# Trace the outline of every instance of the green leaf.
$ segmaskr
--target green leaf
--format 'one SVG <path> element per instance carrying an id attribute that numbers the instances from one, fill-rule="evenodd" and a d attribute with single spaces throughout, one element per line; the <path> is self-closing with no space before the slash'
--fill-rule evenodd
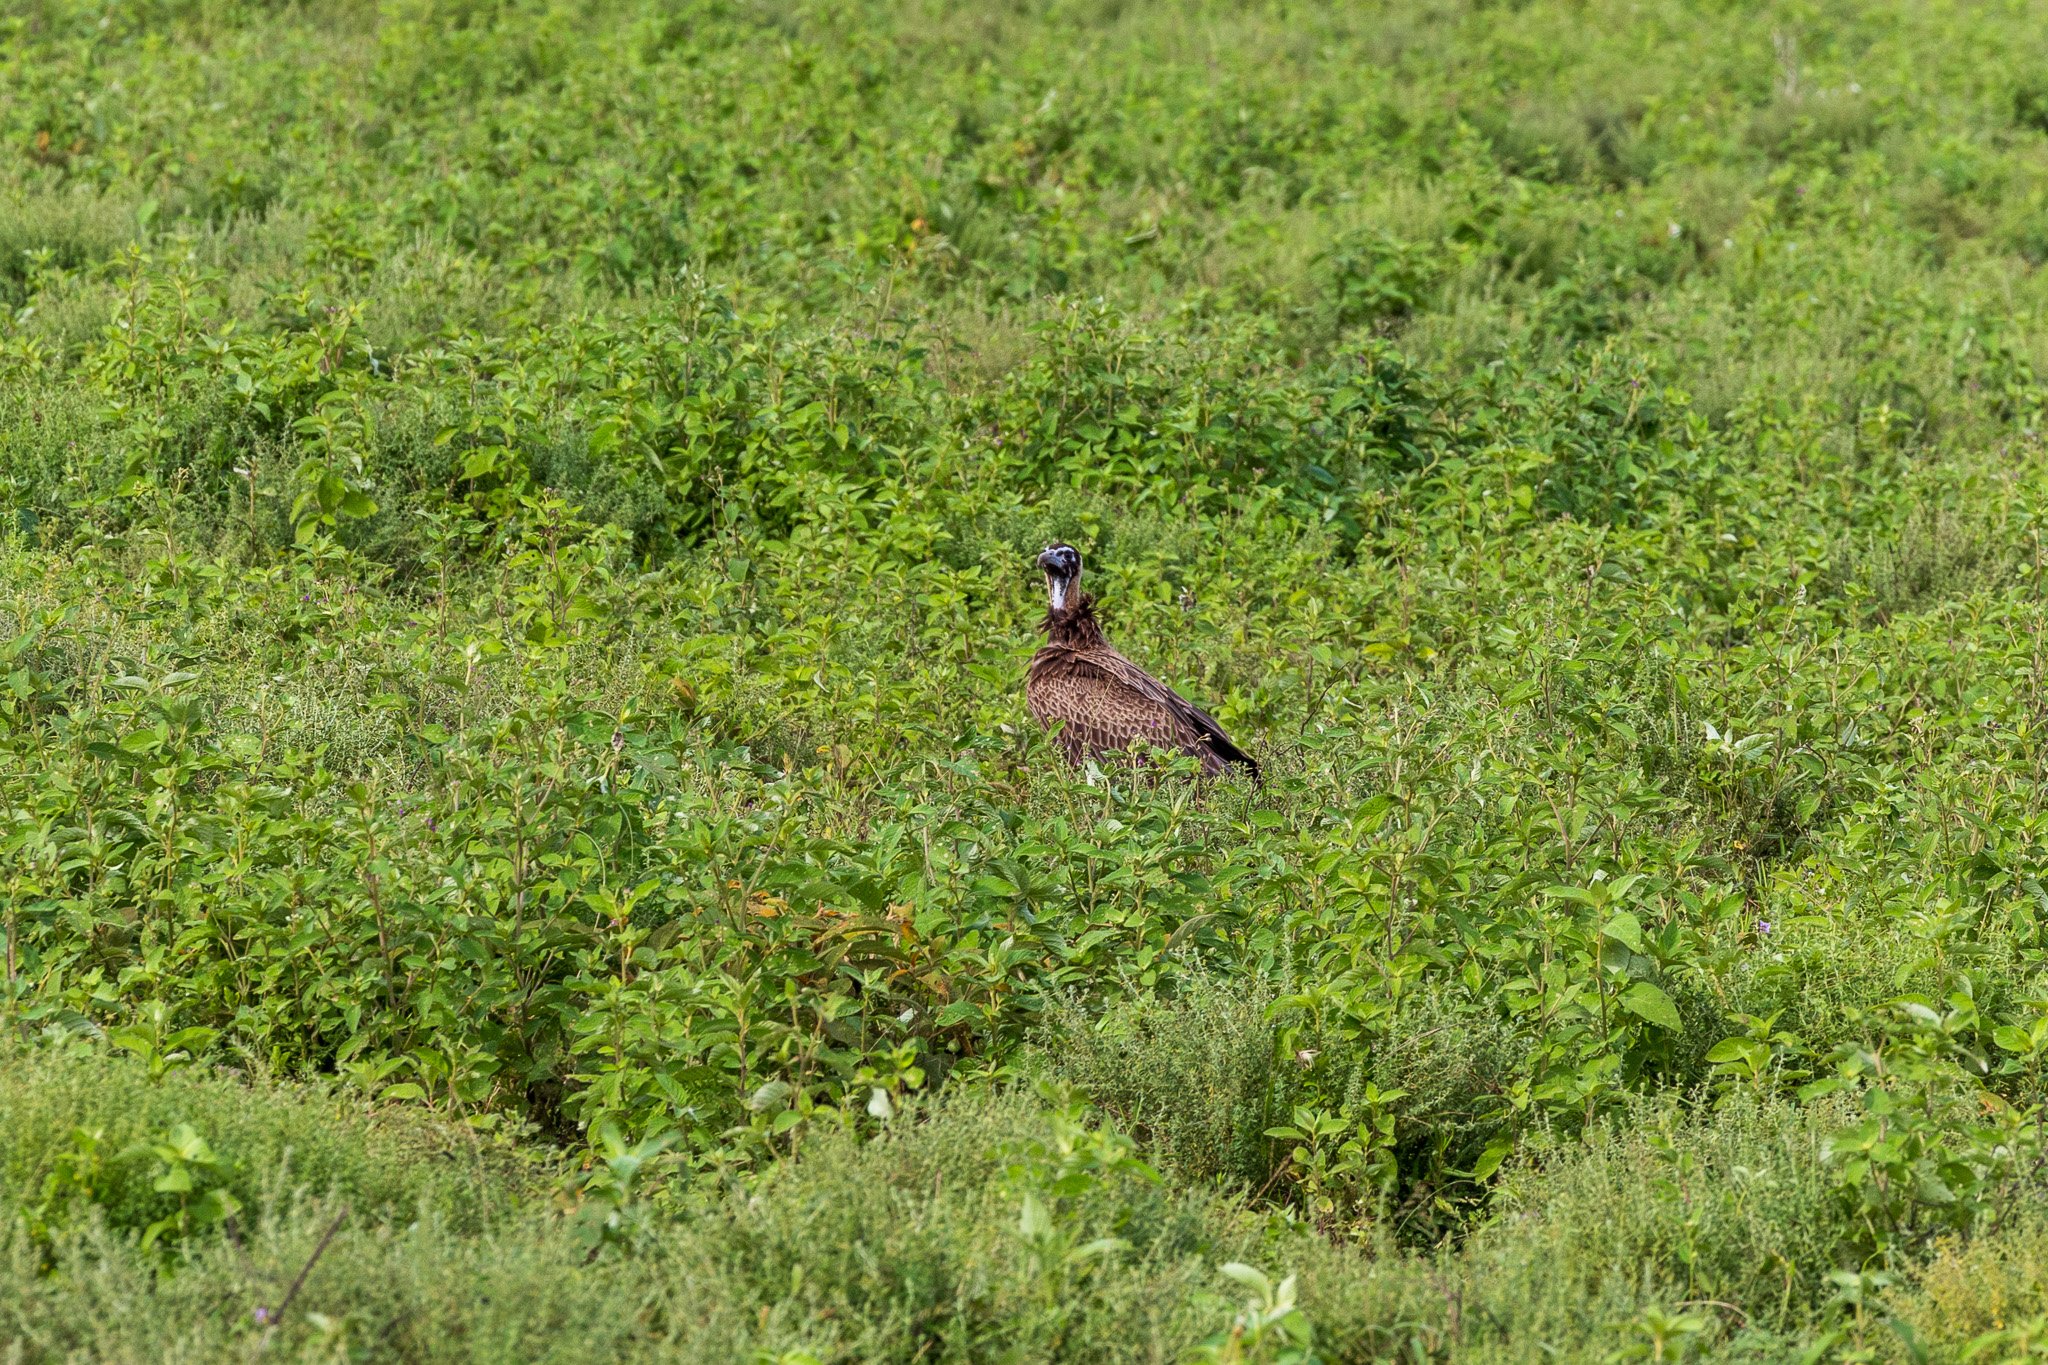
<path id="1" fill-rule="evenodd" d="M 208 1046 L 218 1035 L 217 1030 L 201 1026 L 191 1026 L 175 1031 L 165 1037 L 162 1043 L 162 1051 L 185 1050 L 196 1052 Z"/>
<path id="2" fill-rule="evenodd" d="M 788 1082 L 780 1080 L 772 1080 L 758 1087 L 749 1098 L 747 1104 L 750 1109 L 757 1113 L 779 1108 L 793 1091 L 793 1087 Z"/>
<path id="3" fill-rule="evenodd" d="M 1643 932 L 1640 922 L 1632 913 L 1624 912 L 1615 915 L 1602 930 L 1603 936 L 1627 947 L 1634 953 L 1641 954 L 1645 952 Z"/>
<path id="4" fill-rule="evenodd" d="M 1270 1297 L 1273 1291 L 1272 1283 L 1269 1277 L 1255 1267 L 1239 1262 L 1228 1262 L 1219 1267 L 1220 1272 L 1229 1278 L 1255 1291 L 1263 1297 Z"/>
<path id="5" fill-rule="evenodd" d="M 210 1164 L 215 1160 L 209 1145 L 190 1123 L 179 1123 L 173 1127 L 169 1135 L 170 1142 L 178 1153 L 186 1159 L 201 1164 Z"/>
<path id="6" fill-rule="evenodd" d="M 1127 1240 L 1113 1237 L 1106 1237 L 1093 1240 L 1077 1248 L 1070 1254 L 1068 1259 L 1077 1262 L 1128 1250 L 1131 1244 Z"/>
<path id="7" fill-rule="evenodd" d="M 130 1025 L 113 1028 L 107 1034 L 108 1040 L 114 1047 L 129 1051 L 147 1058 L 156 1051 L 155 1038 L 152 1032 L 142 1027 Z"/>
<path id="8" fill-rule="evenodd" d="M 1496 1172 L 1513 1149 L 1513 1141 L 1506 1139 L 1496 1139 L 1485 1150 L 1474 1164 L 1470 1173 L 1471 1178 L 1478 1183 L 1488 1179 Z"/>
<path id="9" fill-rule="evenodd" d="M 1630 1012 L 1647 1021 L 1674 1032 L 1682 1031 L 1681 1017 L 1672 1001 L 1662 989 L 1648 982 L 1635 982 L 1620 996 L 1620 1004 Z"/>
<path id="10" fill-rule="evenodd" d="M 205 1226 L 216 1226 L 239 1213 L 242 1205 L 229 1190 L 216 1188 L 208 1191 L 194 1205 L 192 1211 L 194 1218 Z"/>
<path id="11" fill-rule="evenodd" d="M 1997 1046 L 2006 1051 L 2022 1054 L 2029 1054 L 2036 1050 L 2034 1041 L 2027 1031 L 2011 1025 L 2003 1025 L 1994 1030 L 1993 1039 Z"/>
<path id="12" fill-rule="evenodd" d="M 1052 1219 L 1049 1211 L 1036 1194 L 1027 1191 L 1023 1196 L 1019 1225 L 1020 1231 L 1027 1239 L 1039 1240 L 1052 1231 Z"/>

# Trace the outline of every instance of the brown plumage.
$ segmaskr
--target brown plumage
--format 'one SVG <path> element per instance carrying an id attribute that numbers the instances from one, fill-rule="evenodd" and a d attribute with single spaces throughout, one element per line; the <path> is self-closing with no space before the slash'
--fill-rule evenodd
<path id="1" fill-rule="evenodd" d="M 1154 748 L 1176 749 L 1199 759 L 1205 775 L 1221 775 L 1233 764 L 1242 764 L 1256 780 L 1258 764 L 1237 747 L 1211 718 L 1106 643 L 1094 614 L 1094 598 L 1079 591 L 1080 556 L 1071 546 L 1055 545 L 1042 552 L 1038 562 L 1046 577 L 1051 606 L 1043 624 L 1049 642 L 1034 655 L 1027 674 L 1026 701 L 1035 720 L 1048 729 L 1059 723 L 1058 743 L 1075 765 L 1106 753 L 1126 751 L 1140 738 Z"/>

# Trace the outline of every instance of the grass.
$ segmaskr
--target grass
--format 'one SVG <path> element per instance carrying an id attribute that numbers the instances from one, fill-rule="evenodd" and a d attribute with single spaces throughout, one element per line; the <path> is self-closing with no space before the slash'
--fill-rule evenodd
<path id="1" fill-rule="evenodd" d="M 382 1359 L 683 1355 L 711 1359 L 2018 1359 L 2035 1349 L 2043 1086 L 2043 557 L 2048 133 L 2039 6 L 1372 5 L 943 4 L 165 0 L 118 10 L 42 0 L 0 14 L 0 996 L 6 1347 L 22 1360 L 285 1353 Z M 1263 763 L 1261 786 L 1065 770 L 1020 705 L 1042 599 L 1030 560 L 1055 538 L 1079 545 L 1117 645 L 1206 708 Z"/>
<path id="2" fill-rule="evenodd" d="M 1217 1267 L 1236 1260 L 1299 1276 L 1302 1307 L 1330 1358 L 1365 1358 L 1410 1347 L 1472 1359 L 1539 1359 L 1543 1346 L 1576 1354 L 1624 1348 L 1655 1321 L 1656 1305 L 1690 1301 L 1721 1309 L 1687 1332 L 1737 1352 L 1783 1348 L 1819 1318 L 1833 1286 L 1804 1275 L 1851 1239 L 1818 1150 L 1832 1114 L 1741 1102 L 1710 1115 L 1647 1109 L 1588 1143 L 1515 1168 L 1494 1219 L 1455 1254 L 1335 1248 L 1304 1225 L 1253 1212 L 1236 1199 L 1129 1169 L 1113 1134 L 1027 1093 L 954 1099 L 865 1142 L 833 1134 L 756 1186 L 638 1224 L 621 1250 L 596 1258 L 542 1165 L 396 1107 L 366 1108 L 314 1087 L 223 1080 L 180 1070 L 154 1081 L 139 1061 L 16 1053 L 8 1073 L 10 1166 L 48 1171 L 81 1129 L 100 1134 L 104 1152 L 175 1117 L 206 1132 L 245 1211 L 226 1233 L 181 1246 L 169 1261 L 138 1248 L 134 1232 L 174 1195 L 143 1193 L 139 1180 L 161 1165 L 146 1153 L 110 1157 L 91 1173 L 86 1214 L 37 1236 L 39 1207 L 14 1194 L 6 1265 L 9 1329 L 25 1359 L 211 1359 L 252 1350 L 325 1359 L 338 1349 L 382 1359 L 436 1360 L 531 1354 L 551 1358 L 800 1358 L 974 1358 L 1010 1350 L 1030 1359 L 1179 1360 L 1189 1345 L 1228 1331 L 1245 1295 Z M 1034 1239 L 1015 1212 L 1027 1188 L 1054 1204 L 1057 1230 Z M 1100 1257 L 1074 1255 L 1096 1235 L 1117 1241 Z"/>

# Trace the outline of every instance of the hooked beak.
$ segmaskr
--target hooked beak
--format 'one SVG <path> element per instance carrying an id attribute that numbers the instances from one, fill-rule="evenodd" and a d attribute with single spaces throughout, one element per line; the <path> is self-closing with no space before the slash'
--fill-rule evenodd
<path id="1" fill-rule="evenodd" d="M 1065 608 L 1071 582 L 1064 572 L 1062 563 L 1050 547 L 1039 555 L 1037 562 L 1043 573 L 1052 610 L 1059 611 Z"/>

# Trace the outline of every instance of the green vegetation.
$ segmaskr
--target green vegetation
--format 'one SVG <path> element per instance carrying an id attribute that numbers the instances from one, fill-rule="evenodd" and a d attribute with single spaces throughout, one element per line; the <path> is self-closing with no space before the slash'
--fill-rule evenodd
<path id="1" fill-rule="evenodd" d="M 2040 5 L 1183 5 L 364 0 L 14 0 L 0 32 L 0 1359 L 1129 1360 L 2023 1360 L 2048 1358 L 2048 435 L 2048 14 Z M 1064 768 L 1023 712 L 1022 678 L 1044 602 L 1031 556 L 1056 537 L 1081 546 L 1116 643 L 1210 711 L 1265 764 L 1264 785 Z"/>

